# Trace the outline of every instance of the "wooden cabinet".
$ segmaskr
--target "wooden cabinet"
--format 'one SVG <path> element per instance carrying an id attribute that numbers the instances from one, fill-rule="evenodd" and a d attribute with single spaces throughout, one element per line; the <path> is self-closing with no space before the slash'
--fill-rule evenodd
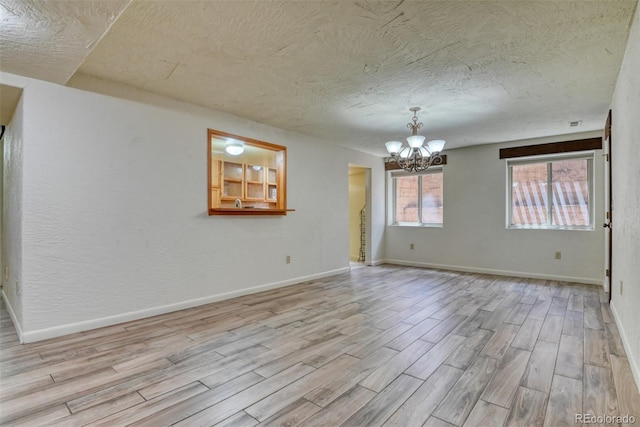
<path id="1" fill-rule="evenodd" d="M 265 169 L 263 166 L 253 165 L 245 165 L 245 199 L 248 201 L 266 201 L 265 192 Z"/>
<path id="2" fill-rule="evenodd" d="M 208 215 L 285 215 L 293 209 L 287 209 L 286 196 L 286 147 L 209 129 L 208 134 Z M 236 147 L 242 145 L 242 150 L 229 150 L 230 145 Z"/>
<path id="3" fill-rule="evenodd" d="M 220 188 L 221 182 L 221 174 L 220 163 L 222 163 L 218 161 L 209 162 L 209 201 L 210 209 L 215 208 L 220 208 L 221 196 L 221 192 Z"/>
<path id="4" fill-rule="evenodd" d="M 266 171 L 267 175 L 266 190 L 266 199 L 275 202 L 277 199 L 277 170 L 274 168 L 267 168 Z"/>
<path id="5" fill-rule="evenodd" d="M 222 162 L 223 167 L 221 168 L 223 172 L 223 179 L 222 198 L 229 200 L 242 199 L 244 198 L 243 189 L 243 175 L 244 165 L 242 164 L 230 162 Z"/>
<path id="6" fill-rule="evenodd" d="M 212 170 L 212 174 L 216 174 L 219 169 L 221 171 L 222 191 L 221 200 L 230 201 L 241 200 L 243 204 L 254 202 L 264 202 L 272 204 L 276 203 L 277 199 L 277 170 L 273 168 L 255 165 L 224 161 L 218 161 Z M 219 179 L 214 178 L 212 181 L 212 189 L 218 189 L 219 185 Z"/>

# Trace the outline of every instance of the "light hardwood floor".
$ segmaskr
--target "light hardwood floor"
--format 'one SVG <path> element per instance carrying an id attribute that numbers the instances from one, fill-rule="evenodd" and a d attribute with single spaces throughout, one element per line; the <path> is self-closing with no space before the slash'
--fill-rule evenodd
<path id="1" fill-rule="evenodd" d="M 4 305 L 1 309 L 0 392 L 0 425 L 95 426 L 251 426 L 255 425 L 354 426 L 576 426 L 575 414 L 608 415 L 634 415 L 640 424 L 640 398 L 617 330 L 603 293 L 597 286 L 388 266 L 360 268 L 350 273 L 146 319 L 26 345 L 19 345 Z"/>

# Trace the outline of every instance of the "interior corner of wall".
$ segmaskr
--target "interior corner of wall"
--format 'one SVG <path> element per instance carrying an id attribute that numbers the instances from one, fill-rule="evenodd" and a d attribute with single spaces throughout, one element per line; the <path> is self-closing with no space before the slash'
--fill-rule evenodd
<path id="1" fill-rule="evenodd" d="M 14 328 L 21 344 L 24 343 L 24 335 L 22 330 L 22 326 L 16 314 L 14 309 L 11 304 L 9 299 L 6 294 L 3 286 L 2 293 L 2 298 L 4 302 L 5 306 L 14 326 Z"/>

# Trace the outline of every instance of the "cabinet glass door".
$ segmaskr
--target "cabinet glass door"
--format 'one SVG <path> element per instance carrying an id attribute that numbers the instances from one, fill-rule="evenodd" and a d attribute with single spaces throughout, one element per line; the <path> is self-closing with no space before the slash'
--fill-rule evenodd
<path id="1" fill-rule="evenodd" d="M 242 198 L 242 188 L 243 168 L 242 164 L 230 162 L 224 162 L 223 173 L 223 197 L 230 198 Z"/>
<path id="2" fill-rule="evenodd" d="M 261 166 L 253 165 L 247 165 L 245 170 L 246 188 L 246 198 L 253 200 L 259 200 L 261 201 L 265 199 L 264 188 L 265 168 Z"/>

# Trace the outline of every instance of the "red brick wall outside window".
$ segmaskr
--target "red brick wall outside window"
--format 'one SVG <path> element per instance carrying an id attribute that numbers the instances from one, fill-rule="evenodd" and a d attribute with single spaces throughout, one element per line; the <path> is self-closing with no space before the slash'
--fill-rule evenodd
<path id="1" fill-rule="evenodd" d="M 589 178 L 589 159 L 572 159 L 568 160 L 557 160 L 538 163 L 518 164 L 511 165 L 511 226 L 571 226 L 584 227 L 590 225 Z M 549 225 L 549 208 L 551 212 Z"/>
<path id="2" fill-rule="evenodd" d="M 443 220 L 443 176 L 442 172 L 437 172 L 419 175 L 411 175 L 394 177 L 395 183 L 395 212 L 394 219 L 396 223 L 437 224 L 442 224 Z M 420 187 L 422 190 L 420 196 Z"/>

